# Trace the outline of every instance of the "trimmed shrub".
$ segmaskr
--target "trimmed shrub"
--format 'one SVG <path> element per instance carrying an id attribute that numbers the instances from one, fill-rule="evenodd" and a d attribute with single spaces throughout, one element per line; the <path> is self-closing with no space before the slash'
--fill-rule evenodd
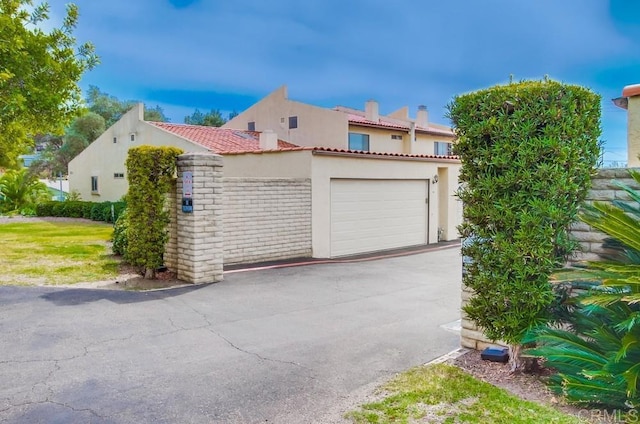
<path id="1" fill-rule="evenodd" d="M 459 179 L 462 184 L 458 195 L 464 204 L 464 222 L 458 229 L 465 241 L 461 252 L 472 261 L 466 266 L 463 282 L 475 293 L 463 311 L 480 326 L 491 340 L 503 340 L 513 346 L 516 368 L 520 341 L 527 330 L 547 320 L 555 296 L 548 279 L 553 269 L 563 264 L 576 245 L 568 236 L 569 227 L 576 219 L 580 204 L 584 201 L 599 157 L 600 113 L 600 97 L 586 88 L 546 80 L 540 81 L 527 81 L 499 86 L 456 97 L 447 109 L 459 140 L 454 145 L 454 152 L 462 161 Z"/>
<path id="2" fill-rule="evenodd" d="M 119 214 L 126 208 L 126 203 L 122 201 L 116 202 L 103 202 L 99 203 L 79 201 L 48 201 L 37 204 L 35 208 L 35 213 L 37 216 L 66 217 L 91 219 L 96 221 L 113 222 L 118 219 Z M 112 217 L 112 205 L 114 213 Z"/>
<path id="3" fill-rule="evenodd" d="M 127 212 L 125 208 L 120 214 L 115 223 L 114 228 L 112 241 L 113 243 L 112 247 L 113 253 L 119 255 L 124 256 L 126 253 L 128 242 L 127 233 L 128 225 L 128 221 Z"/>
<path id="4" fill-rule="evenodd" d="M 140 146 L 129 149 L 128 157 L 126 162 L 129 190 L 126 197 L 128 202 L 128 228 L 126 232 L 128 241 L 125 258 L 130 264 L 137 266 L 144 272 L 145 278 L 155 278 L 155 270 L 163 265 L 163 256 L 168 236 L 166 228 L 170 217 L 165 209 L 166 197 L 171 187 L 171 183 L 176 171 L 176 161 L 182 150 L 170 147 Z"/>

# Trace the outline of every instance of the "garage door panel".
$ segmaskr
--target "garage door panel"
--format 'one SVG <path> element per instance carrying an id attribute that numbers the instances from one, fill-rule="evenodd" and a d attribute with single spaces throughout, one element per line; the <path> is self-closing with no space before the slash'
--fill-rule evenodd
<path id="1" fill-rule="evenodd" d="M 333 179 L 331 183 L 331 257 L 421 244 L 426 243 L 426 222 L 427 206 L 425 202 L 427 184 L 427 180 L 349 180 Z"/>

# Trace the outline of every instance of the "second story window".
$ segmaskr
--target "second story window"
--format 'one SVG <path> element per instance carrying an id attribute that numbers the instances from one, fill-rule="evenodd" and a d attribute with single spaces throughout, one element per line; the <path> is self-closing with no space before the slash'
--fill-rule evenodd
<path id="1" fill-rule="evenodd" d="M 298 128 L 298 117 L 296 116 L 290 116 L 289 119 L 289 129 L 293 129 Z"/>
<path id="2" fill-rule="evenodd" d="M 349 150 L 369 151 L 369 134 L 353 133 L 349 133 L 349 147 L 348 145 Z"/>
<path id="3" fill-rule="evenodd" d="M 249 123 L 248 121 L 247 127 L 248 131 L 255 131 L 256 126 L 255 125 L 255 121 L 250 121 Z"/>
<path id="4" fill-rule="evenodd" d="M 452 153 L 452 143 L 444 142 L 434 142 L 434 153 L 435 155 L 446 156 L 450 156 Z"/>

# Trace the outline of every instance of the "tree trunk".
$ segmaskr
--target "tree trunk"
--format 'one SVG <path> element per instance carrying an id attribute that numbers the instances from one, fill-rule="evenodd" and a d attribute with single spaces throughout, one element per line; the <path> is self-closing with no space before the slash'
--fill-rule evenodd
<path id="1" fill-rule="evenodd" d="M 531 357 L 522 357 L 522 345 L 518 344 L 519 345 L 509 345 L 509 362 L 511 366 L 511 373 L 516 373 L 520 372 L 529 373 L 536 371 L 539 367 L 538 363 L 537 358 Z"/>

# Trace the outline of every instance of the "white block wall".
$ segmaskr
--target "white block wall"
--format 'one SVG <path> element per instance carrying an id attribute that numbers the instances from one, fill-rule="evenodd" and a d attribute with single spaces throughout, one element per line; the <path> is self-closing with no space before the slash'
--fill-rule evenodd
<path id="1" fill-rule="evenodd" d="M 224 178 L 223 210 L 224 260 L 225 265 L 266 261 L 302 257 L 312 257 L 311 231 L 311 179 L 267 178 Z"/>

